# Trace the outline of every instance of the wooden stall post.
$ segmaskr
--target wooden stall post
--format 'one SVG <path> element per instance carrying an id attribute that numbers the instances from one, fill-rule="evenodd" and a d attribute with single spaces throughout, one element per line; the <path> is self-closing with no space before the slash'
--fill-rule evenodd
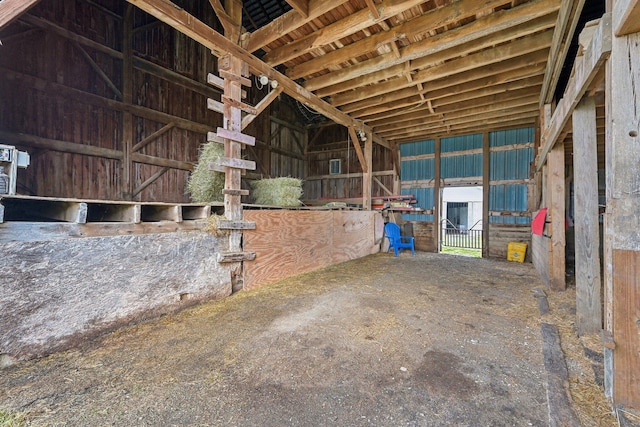
<path id="1" fill-rule="evenodd" d="M 547 183 L 549 187 L 548 196 L 549 210 L 551 218 L 551 242 L 550 277 L 550 288 L 554 291 L 562 291 L 566 290 L 565 266 L 566 266 L 565 255 L 565 183 L 564 142 L 558 142 L 550 151 L 547 158 L 548 168 L 548 172 Z"/>
<path id="2" fill-rule="evenodd" d="M 133 4 L 127 3 L 123 23 L 123 44 L 122 48 L 123 52 L 122 73 L 123 84 L 122 95 L 124 105 L 133 105 L 133 38 Z M 133 195 L 133 160 L 132 162 L 134 133 L 133 114 L 125 109 L 122 114 L 122 160 L 121 191 L 123 200 L 131 200 Z"/>
<path id="3" fill-rule="evenodd" d="M 440 242 L 442 230 L 441 223 L 442 212 L 441 191 L 441 140 L 438 136 L 435 140 L 434 170 L 434 245 L 436 252 L 440 252 Z"/>
<path id="4" fill-rule="evenodd" d="M 604 344 L 613 349 L 613 403 L 640 409 L 640 367 L 639 363 L 640 345 L 640 220 L 638 214 L 640 210 L 640 181 L 638 177 L 638 166 L 640 162 L 640 112 L 632 106 L 640 104 L 640 91 L 637 86 L 640 81 L 640 34 L 637 20 L 633 14 L 638 12 L 637 2 L 617 0 L 613 2 L 612 28 L 613 32 L 612 47 L 607 77 L 607 87 L 611 92 L 608 100 L 607 123 L 611 125 L 607 132 L 606 150 L 607 172 L 607 208 L 606 235 L 610 236 L 610 245 L 605 262 L 612 264 L 611 276 L 612 304 L 606 306 L 611 313 L 612 341 Z M 635 32 L 628 28 L 635 26 Z"/>
<path id="5" fill-rule="evenodd" d="M 486 131 L 483 135 L 483 195 L 482 202 L 483 210 L 482 223 L 483 227 L 482 238 L 482 256 L 486 259 L 489 255 L 489 223 L 489 212 L 490 182 L 490 140 L 489 135 Z"/>
<path id="6" fill-rule="evenodd" d="M 601 287 L 599 244 L 600 240 L 599 231 L 597 160 L 597 144 L 596 111 L 595 100 L 591 97 L 584 97 L 573 113 L 573 144 L 574 154 L 573 158 L 574 172 L 574 195 L 575 217 L 575 256 L 577 329 L 579 335 L 600 333 L 602 328 L 602 317 L 600 293 Z"/>
<path id="7" fill-rule="evenodd" d="M 366 165 L 366 170 L 363 174 L 363 210 L 371 210 L 372 190 L 372 180 L 373 176 L 372 172 L 373 162 L 373 133 L 367 133 L 364 148 L 364 153 Z"/>

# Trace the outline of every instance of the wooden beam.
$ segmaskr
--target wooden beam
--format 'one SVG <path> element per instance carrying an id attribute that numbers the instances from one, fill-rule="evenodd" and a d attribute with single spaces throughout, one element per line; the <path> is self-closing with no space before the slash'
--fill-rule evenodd
<path id="1" fill-rule="evenodd" d="M 562 4 L 558 14 L 553 38 L 546 62 L 548 65 L 543 84 L 540 100 L 540 105 L 553 103 L 554 92 L 570 46 L 570 41 L 576 28 L 585 0 L 559 2 Z"/>
<path id="2" fill-rule="evenodd" d="M 74 143 L 72 142 L 44 138 L 33 135 L 3 131 L 0 131 L 0 138 L 6 141 L 11 141 L 12 145 L 25 146 L 50 150 L 55 151 L 119 160 L 123 160 L 123 153 L 119 150 L 109 149 L 91 145 Z M 168 159 L 136 153 L 133 153 L 131 157 L 133 162 L 161 166 L 190 171 L 193 170 L 193 163 L 182 161 Z"/>
<path id="3" fill-rule="evenodd" d="M 247 51 L 252 52 L 258 50 L 286 34 L 291 32 L 337 7 L 347 2 L 349 0 L 309 0 L 308 15 L 304 18 L 295 10 L 286 13 L 275 19 L 268 24 L 255 31 L 251 34 L 246 46 Z"/>
<path id="4" fill-rule="evenodd" d="M 122 73 L 122 100 L 125 105 L 133 105 L 133 36 L 132 32 L 133 28 L 133 6 L 130 4 L 126 4 L 123 25 L 123 31 L 122 48 L 123 52 Z M 133 160 L 132 162 L 134 131 L 133 114 L 128 111 L 124 111 L 122 117 L 122 148 L 123 156 L 121 164 L 121 197 L 125 200 L 131 200 L 133 197 L 134 181 Z"/>
<path id="5" fill-rule="evenodd" d="M 593 97 L 584 97 L 573 113 L 573 143 L 575 234 L 576 324 L 578 335 L 599 334 L 602 329 L 600 257 L 599 252 L 600 244 L 598 193 L 596 106 Z"/>
<path id="6" fill-rule="evenodd" d="M 489 220 L 490 196 L 490 182 L 491 164 L 490 137 L 488 132 L 483 132 L 483 161 L 482 204 L 482 257 L 488 258 L 489 254 L 490 236 L 489 229 L 490 225 Z"/>
<path id="7" fill-rule="evenodd" d="M 441 138 L 435 138 L 434 167 L 434 181 L 433 185 L 434 197 L 434 247 L 436 248 L 436 252 L 440 252 L 441 244 L 440 246 L 442 229 L 441 225 L 442 215 L 441 181 Z"/>
<path id="8" fill-rule="evenodd" d="M 593 82 L 611 52 L 611 14 L 604 14 L 594 34 L 589 48 L 584 56 L 576 58 L 573 75 L 569 81 L 563 97 L 560 101 L 549 123 L 545 123 L 545 128 L 542 135 L 541 148 L 536 163 L 536 167 L 539 171 L 546 160 L 546 156 L 556 142 L 560 140 L 562 135 L 566 135 L 566 127 L 572 115 L 573 111 Z"/>
<path id="9" fill-rule="evenodd" d="M 385 67 L 401 64 L 438 53 L 453 58 L 510 40 L 516 37 L 534 33 L 554 25 L 554 12 L 558 6 L 558 2 L 554 0 L 536 0 L 511 9 L 496 12 L 478 19 L 471 23 L 413 43 L 401 49 L 399 58 L 394 52 L 385 54 L 344 69 L 311 79 L 304 85 L 307 89 L 314 90 L 377 71 Z M 479 13 L 505 1 L 499 0 L 481 2 L 456 2 L 444 7 L 438 8 L 415 19 L 407 21 L 386 32 L 380 32 L 371 36 L 320 56 L 303 62 L 288 70 L 287 75 L 293 79 L 311 75 L 331 65 L 337 65 L 364 54 L 379 49 L 379 46 L 393 42 L 400 38 L 423 33 L 429 28 L 450 25 L 459 21 L 462 15 Z M 445 60 L 435 56 L 411 65 L 415 69 L 423 68 L 424 63 L 433 64 Z"/>
<path id="10" fill-rule="evenodd" d="M 309 17 L 309 0 L 285 0 L 287 3 L 305 19 Z"/>
<path id="11" fill-rule="evenodd" d="M 394 193 L 386 187 L 382 181 L 381 180 L 374 176 L 372 176 L 372 180 L 386 193 L 389 195 L 393 195 Z"/>
<path id="12" fill-rule="evenodd" d="M 371 13 L 371 14 L 374 19 L 379 19 L 381 16 L 379 11 L 373 0 L 365 0 L 368 8 Z"/>
<path id="13" fill-rule="evenodd" d="M 548 30 L 538 34 L 514 41 L 508 44 L 497 46 L 492 49 L 485 50 L 452 60 L 446 63 L 437 65 L 417 71 L 412 77 L 414 82 L 410 83 L 403 77 L 390 78 L 384 72 L 380 72 L 390 79 L 379 84 L 381 76 L 377 73 L 369 74 L 355 80 L 348 80 L 316 91 L 317 96 L 325 96 L 332 95 L 332 104 L 336 106 L 343 105 L 367 98 L 378 97 L 408 87 L 414 87 L 418 83 L 425 83 L 466 71 L 493 64 L 529 54 L 548 47 L 553 32 Z M 390 67 L 387 71 L 397 75 L 400 70 Z M 334 94 L 344 91 L 349 91 L 341 94 Z M 312 84 L 314 79 L 306 84 Z M 354 92 L 353 88 L 360 88 Z"/>
<path id="14" fill-rule="evenodd" d="M 310 34 L 300 37 L 295 37 L 291 42 L 272 50 L 265 55 L 264 61 L 273 66 L 289 61 L 295 58 L 308 53 L 322 46 L 328 45 L 348 36 L 364 30 L 378 22 L 388 19 L 413 7 L 421 3 L 423 1 L 415 0 L 384 0 L 379 9 L 383 11 L 379 17 L 372 20 L 371 11 L 367 9 L 363 9 L 348 15 L 336 22 L 330 24 Z M 397 32 L 393 31 L 394 36 Z"/>
<path id="15" fill-rule="evenodd" d="M 0 29 L 14 20 L 20 16 L 36 4 L 37 4 L 39 0 L 2 0 L 0 3 Z"/>
<path id="16" fill-rule="evenodd" d="M 362 206 L 364 210 L 371 210 L 372 190 L 372 159 L 373 153 L 372 149 L 373 145 L 373 139 L 371 134 L 367 134 L 365 139 L 364 146 L 365 168 L 363 168 L 362 186 L 363 192 L 363 197 Z"/>
<path id="17" fill-rule="evenodd" d="M 143 139 L 132 147 L 132 151 L 134 152 L 138 151 L 168 131 L 175 127 L 175 122 L 171 122 L 167 124 Z"/>
<path id="18" fill-rule="evenodd" d="M 144 181 L 141 185 L 134 189 L 133 194 L 134 198 L 136 196 L 153 183 L 168 171 L 170 168 L 165 166 L 160 169 Z"/>
<path id="19" fill-rule="evenodd" d="M 549 274 L 550 278 L 550 288 L 554 291 L 563 291 L 566 289 L 565 262 L 565 162 L 564 143 L 559 143 L 550 151 L 548 164 L 549 168 L 548 173 L 549 198 L 547 201 L 549 204 L 549 212 L 551 220 L 551 262 Z"/>
<path id="20" fill-rule="evenodd" d="M 71 42 L 76 48 L 83 56 L 87 61 L 91 67 L 117 96 L 120 100 L 123 98 L 122 92 L 117 88 L 113 82 L 93 59 L 76 40 Z"/>
<path id="21" fill-rule="evenodd" d="M 240 31 L 237 25 L 225 10 L 220 0 L 208 0 L 211 5 L 226 33 L 236 31 Z"/>
<path id="22" fill-rule="evenodd" d="M 353 127 L 349 127 L 348 130 L 350 136 L 351 142 L 352 142 L 357 156 L 364 173 L 366 173 L 367 163 L 363 153 L 357 133 Z"/>
<path id="23" fill-rule="evenodd" d="M 618 0 L 614 2 L 614 14 L 616 18 L 615 22 L 613 24 L 614 31 L 616 36 L 628 35 L 633 33 L 640 32 L 640 0 Z"/>
<path id="24" fill-rule="evenodd" d="M 350 117 L 313 94 L 263 62 L 243 48 L 232 43 L 226 38 L 173 3 L 163 0 L 127 0 L 131 3 L 159 19 L 208 48 L 218 56 L 222 56 L 227 53 L 246 62 L 255 74 L 264 74 L 272 80 L 276 80 L 287 94 L 335 122 L 344 126 L 355 126 L 366 131 L 372 131 L 369 127 Z M 310 4 L 310 10 L 313 9 L 314 0 Z M 335 3 L 324 0 L 320 3 Z M 314 14 L 310 11 L 310 17 Z"/>
<path id="25" fill-rule="evenodd" d="M 279 87 L 274 90 L 270 91 L 255 107 L 255 114 L 246 115 L 242 120 L 242 131 L 256 118 L 282 93 L 283 89 Z"/>

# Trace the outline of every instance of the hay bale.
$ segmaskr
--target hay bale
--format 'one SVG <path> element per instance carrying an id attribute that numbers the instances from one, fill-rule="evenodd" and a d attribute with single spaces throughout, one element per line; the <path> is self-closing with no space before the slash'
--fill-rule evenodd
<path id="1" fill-rule="evenodd" d="M 296 178 L 286 177 L 280 177 L 282 178 L 264 179 L 252 182 L 253 191 L 253 195 L 256 204 L 273 206 L 288 207 L 296 207 L 301 205 L 300 197 L 302 196 L 302 180 Z"/>
<path id="2" fill-rule="evenodd" d="M 199 203 L 218 202 L 223 200 L 223 196 L 222 192 L 225 182 L 225 174 L 220 172 L 211 171 L 208 167 L 209 163 L 217 161 L 219 157 L 224 156 L 224 145 L 213 142 L 210 142 L 201 146 L 198 163 L 196 164 L 188 182 L 188 190 L 193 201 Z"/>

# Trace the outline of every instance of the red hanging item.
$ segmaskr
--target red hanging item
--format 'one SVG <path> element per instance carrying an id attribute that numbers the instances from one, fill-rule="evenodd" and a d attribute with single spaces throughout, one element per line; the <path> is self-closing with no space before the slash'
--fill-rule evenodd
<path id="1" fill-rule="evenodd" d="M 535 217 L 532 221 L 531 225 L 533 234 L 539 235 L 543 235 L 547 212 L 548 208 L 543 208 L 538 211 Z"/>

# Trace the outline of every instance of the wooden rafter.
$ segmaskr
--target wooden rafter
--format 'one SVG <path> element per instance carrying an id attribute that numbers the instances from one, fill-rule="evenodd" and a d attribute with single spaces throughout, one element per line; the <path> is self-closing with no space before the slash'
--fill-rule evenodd
<path id="1" fill-rule="evenodd" d="M 264 74 L 272 80 L 276 80 L 287 94 L 339 124 L 346 126 L 355 126 L 356 128 L 370 131 L 370 129 L 362 123 L 350 117 L 305 89 L 242 48 L 174 4 L 164 0 L 127 0 L 130 2 L 212 50 L 217 55 L 221 56 L 229 54 L 246 62 L 254 74 Z M 385 141 L 381 138 L 374 135 L 374 140 L 379 143 Z"/>
<path id="2" fill-rule="evenodd" d="M 308 18 L 309 14 L 309 0 L 285 0 L 290 6 L 304 18 Z"/>
<path id="3" fill-rule="evenodd" d="M 0 3 L 0 28 L 5 26 L 24 13 L 36 4 L 37 4 L 39 0 L 2 0 Z"/>

